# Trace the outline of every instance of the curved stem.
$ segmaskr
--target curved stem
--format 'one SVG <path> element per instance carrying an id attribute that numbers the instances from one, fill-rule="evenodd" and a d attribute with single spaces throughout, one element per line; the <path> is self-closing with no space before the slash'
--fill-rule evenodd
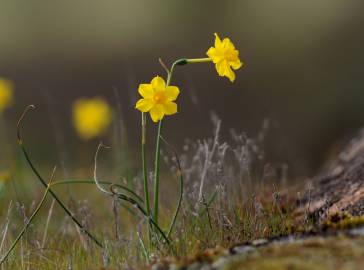
<path id="1" fill-rule="evenodd" d="M 108 184 L 113 186 L 114 187 L 125 189 L 135 195 L 136 197 L 140 202 L 124 194 L 118 193 L 113 190 L 112 191 L 110 196 L 116 195 L 119 199 L 123 200 L 131 204 L 132 206 L 136 206 L 138 210 L 142 213 L 157 230 L 163 237 L 166 241 L 167 243 L 169 242 L 163 231 L 161 229 L 156 223 L 156 222 L 147 215 L 147 211 L 140 205 L 145 203 L 144 202 L 137 194 L 125 187 L 117 184 L 114 184 L 110 182 L 102 181 L 97 181 L 101 184 Z M 56 181 L 52 182 L 49 186 L 51 187 L 59 185 L 70 184 L 95 184 L 95 181 L 91 180 L 65 180 L 61 181 Z"/>
<path id="2" fill-rule="evenodd" d="M 49 192 L 52 196 L 66 213 L 76 224 L 81 230 L 83 232 L 91 239 L 100 247 L 102 248 L 103 247 L 101 243 L 97 240 L 97 238 L 92 235 L 74 216 L 71 212 L 51 189 L 49 189 Z M 49 187 L 48 186 L 45 182 L 44 180 L 34 166 L 29 157 L 22 143 L 20 145 L 23 153 L 29 165 L 34 173 L 45 188 Z"/>
<path id="3" fill-rule="evenodd" d="M 95 184 L 95 181 L 93 180 L 77 180 L 70 179 L 66 180 L 55 181 L 50 185 L 53 186 L 68 184 Z M 99 180 L 99 184 L 110 185 L 122 189 L 126 191 L 132 195 L 142 203 L 144 203 L 144 200 L 137 194 L 132 190 L 126 187 L 119 184 L 115 184 L 110 182 Z"/>
<path id="4" fill-rule="evenodd" d="M 41 183 L 45 188 L 48 188 L 48 184 L 47 184 L 33 164 L 25 148 L 21 135 L 20 129 L 22 121 L 29 110 L 33 109 L 36 107 L 33 105 L 29 105 L 25 110 L 21 116 L 17 124 L 17 135 L 18 143 L 23 153 L 28 164 L 33 172 Z M 49 192 L 52 196 L 66 213 L 76 224 L 81 230 L 83 232 L 100 247 L 102 248 L 103 247 L 101 243 L 77 220 L 71 212 L 51 189 L 49 189 Z"/>
<path id="5" fill-rule="evenodd" d="M 108 191 L 101 186 L 98 180 L 97 175 L 97 171 L 98 157 L 99 153 L 102 148 L 108 148 L 102 144 L 104 143 L 100 143 L 98 146 L 97 150 L 94 157 L 94 170 L 93 174 L 94 176 L 94 181 L 96 185 L 96 186 L 100 191 L 109 195 L 112 195 L 113 193 L 109 191 Z"/>

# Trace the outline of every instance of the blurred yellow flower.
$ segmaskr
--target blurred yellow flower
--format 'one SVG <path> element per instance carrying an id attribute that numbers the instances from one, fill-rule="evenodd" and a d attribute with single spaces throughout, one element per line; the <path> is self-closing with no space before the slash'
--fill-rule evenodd
<path id="1" fill-rule="evenodd" d="M 151 117 L 154 122 L 158 122 L 159 120 L 163 119 L 164 115 L 172 115 L 177 113 L 177 104 L 174 102 L 177 98 L 180 92 L 178 87 L 174 86 L 167 86 L 163 78 L 156 76 L 152 80 L 150 84 L 140 84 L 138 90 L 139 93 L 143 98 L 136 103 L 135 108 L 143 112 L 150 112 Z"/>
<path id="2" fill-rule="evenodd" d="M 13 100 L 13 84 L 11 81 L 1 78 L 0 79 L 0 113 L 1 113 L 12 104 Z"/>
<path id="3" fill-rule="evenodd" d="M 79 136 L 83 139 L 87 140 L 92 139 L 101 135 L 106 131 L 111 122 L 112 116 L 111 108 L 105 100 L 99 97 L 87 99 L 82 98 L 74 102 L 73 107 L 73 123 L 76 130 Z"/>
<path id="4" fill-rule="evenodd" d="M 219 76 L 225 76 L 229 78 L 232 83 L 235 79 L 235 74 L 232 69 L 236 70 L 240 68 L 242 64 L 239 58 L 239 51 L 235 49 L 234 45 L 229 38 L 224 38 L 222 42 L 217 33 L 215 33 L 215 47 L 211 47 L 207 52 L 208 57 L 212 59 L 213 63 L 214 63 Z"/>

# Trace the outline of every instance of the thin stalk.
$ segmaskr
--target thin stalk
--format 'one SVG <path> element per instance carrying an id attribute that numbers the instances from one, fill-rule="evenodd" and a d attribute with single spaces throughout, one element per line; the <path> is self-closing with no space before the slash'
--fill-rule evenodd
<path id="1" fill-rule="evenodd" d="M 148 219 L 153 226 L 157 228 L 157 232 L 158 230 L 162 235 L 165 240 L 168 240 L 161 229 L 154 220 L 147 216 L 147 211 L 140 205 L 145 203 L 144 202 L 141 197 L 137 195 L 137 194 L 130 190 L 136 197 L 139 200 L 136 200 L 126 195 L 121 193 L 117 193 L 114 189 L 114 187 L 124 188 L 127 189 L 126 187 L 108 182 L 104 181 L 98 181 L 99 184 L 110 184 L 111 194 L 107 193 L 108 195 L 113 196 L 117 196 L 119 200 L 120 199 L 125 201 L 129 203 L 133 206 L 135 207 L 136 206 L 139 211 Z M 50 187 L 61 185 L 70 184 L 95 184 L 95 180 L 65 180 L 61 181 L 56 181 L 50 184 Z"/>
<path id="2" fill-rule="evenodd" d="M 146 115 L 143 111 L 142 113 L 142 141 L 141 139 L 142 147 L 142 159 L 143 175 L 144 195 L 144 199 L 145 203 L 144 203 L 146 211 L 148 216 L 150 216 L 150 204 L 149 193 L 148 172 L 147 166 L 146 147 L 146 131 L 147 133 L 146 124 L 147 124 Z M 148 228 L 148 233 L 149 245 L 153 244 L 152 243 L 152 228 L 150 225 Z"/>
<path id="3" fill-rule="evenodd" d="M 10 217 L 9 217 L 11 212 L 12 206 L 12 201 L 10 201 L 6 217 L 6 222 L 3 230 L 2 233 L 3 234 L 2 239 L 0 245 L 0 252 L 2 252 L 2 249 L 5 241 L 9 226 L 10 221 Z"/>
<path id="4" fill-rule="evenodd" d="M 148 179 L 147 161 L 146 154 L 146 115 L 143 111 L 142 116 L 142 159 L 144 187 L 144 194 L 145 206 L 148 217 L 150 214 L 150 203 L 149 198 Z"/>
<path id="5" fill-rule="evenodd" d="M 168 239 L 169 238 L 171 234 L 177 219 L 181 206 L 183 198 L 184 184 L 184 180 L 182 172 L 182 170 L 179 158 L 177 152 L 174 147 L 167 142 L 162 136 L 161 138 L 166 145 L 169 146 L 175 157 L 177 165 L 178 170 L 177 171 L 177 176 L 179 179 L 179 198 L 177 204 L 176 210 L 175 211 L 171 222 L 169 228 L 167 235 Z"/>
<path id="6" fill-rule="evenodd" d="M 55 203 L 55 199 L 53 199 L 49 210 L 47 218 L 45 227 L 42 241 L 42 246 L 41 244 L 42 249 L 44 248 L 47 236 L 48 231 L 48 227 L 50 222 L 54 207 Z"/>
<path id="7" fill-rule="evenodd" d="M 83 232 L 100 247 L 102 248 L 103 247 L 101 243 L 97 239 L 97 238 L 92 235 L 75 217 L 71 212 L 63 203 L 54 192 L 50 189 L 49 192 L 52 196 L 66 213 L 76 224 L 80 229 Z M 43 179 L 35 168 L 30 159 L 23 145 L 21 145 L 21 148 L 24 155 L 26 159 L 32 170 L 35 174 L 44 187 L 47 188 L 47 185 Z"/>
<path id="8" fill-rule="evenodd" d="M 2 265 L 6 260 L 21 238 L 26 231 L 29 226 L 33 220 L 36 216 L 43 204 L 48 194 L 51 190 L 50 189 L 51 185 L 50 184 L 52 180 L 52 177 L 49 184 L 46 184 L 47 186 L 42 198 L 40 202 L 29 219 L 27 221 L 20 233 L 18 235 L 16 239 L 15 239 L 10 247 L 6 253 L 2 258 L 0 262 L 0 265 Z M 53 177 L 55 169 L 54 170 L 52 176 Z"/>
<path id="9" fill-rule="evenodd" d="M 160 169 L 160 142 L 162 134 L 163 123 L 163 119 L 159 121 L 157 137 L 156 146 L 155 158 L 154 179 L 154 214 L 153 216 L 156 223 L 158 223 L 159 209 L 159 185 L 160 179 L 159 175 Z M 166 74 L 168 74 L 167 79 L 166 86 L 169 86 L 171 82 L 173 73 L 176 65 L 183 65 L 187 64 L 187 60 L 185 59 L 180 59 L 175 61 L 172 65 L 170 71 Z"/>
<path id="10" fill-rule="evenodd" d="M 142 248 L 143 254 L 145 257 L 148 262 L 150 260 L 150 256 L 148 251 L 142 238 L 142 237 L 138 231 L 137 234 L 140 244 L 141 248 Z"/>
<path id="11" fill-rule="evenodd" d="M 212 59 L 210 58 L 197 58 L 193 59 L 186 59 L 186 62 L 189 63 L 201 63 L 212 62 Z"/>
<path id="12" fill-rule="evenodd" d="M 198 215 L 201 216 L 205 213 L 207 209 L 209 209 L 212 204 L 215 200 L 217 196 L 218 192 L 216 189 L 213 194 L 210 197 L 207 202 L 207 204 L 205 208 L 200 208 L 198 212 Z"/>
<path id="13" fill-rule="evenodd" d="M 159 121 L 158 129 L 156 146 L 155 161 L 154 181 L 154 219 L 158 224 L 159 208 L 159 184 L 160 180 L 159 176 L 160 166 L 160 139 L 162 131 L 163 123 L 163 119 Z"/>
<path id="14" fill-rule="evenodd" d="M 95 184 L 95 181 L 93 180 L 87 180 L 67 179 L 69 180 L 55 181 L 51 184 L 51 186 L 55 186 L 69 184 Z M 122 189 L 126 191 L 132 195 L 142 203 L 144 203 L 144 200 L 137 194 L 132 190 L 124 186 L 119 184 L 115 184 L 110 182 L 104 181 L 100 181 L 99 179 L 98 183 L 106 185 L 111 185 L 118 188 Z"/>
<path id="15" fill-rule="evenodd" d="M 152 225 L 156 228 L 156 229 L 162 236 L 168 245 L 171 243 L 163 231 L 155 221 L 151 217 L 147 216 L 147 212 L 146 211 L 141 204 L 140 204 L 132 198 L 129 197 L 123 194 L 119 194 L 115 193 L 112 195 L 116 195 L 120 200 L 123 200 L 129 203 L 133 206 L 137 208 L 144 216 L 150 223 Z M 112 192 L 114 191 L 112 190 L 111 190 Z"/>
<path id="16" fill-rule="evenodd" d="M 133 206 L 137 208 L 147 219 L 151 225 L 153 225 L 162 236 L 165 240 L 167 244 L 169 244 L 169 240 L 168 239 L 165 235 L 164 233 L 155 221 L 147 215 L 147 211 L 143 208 L 144 203 L 140 203 L 136 200 L 124 194 L 116 192 L 115 190 L 115 186 L 110 184 L 109 191 L 105 189 L 101 186 L 99 181 L 97 178 L 97 163 L 98 155 L 101 149 L 104 147 L 102 143 L 100 143 L 95 154 L 95 158 L 94 159 L 95 163 L 94 168 L 94 181 L 98 189 L 105 194 L 109 195 L 110 196 L 115 197 L 115 196 L 121 200 L 128 202 Z"/>
<path id="17" fill-rule="evenodd" d="M 172 232 L 178 216 L 182 203 L 183 198 L 184 180 L 182 172 L 179 168 L 176 175 L 179 177 L 179 197 L 176 209 L 175 210 L 173 218 L 168 231 L 167 236 L 169 238 Z"/>

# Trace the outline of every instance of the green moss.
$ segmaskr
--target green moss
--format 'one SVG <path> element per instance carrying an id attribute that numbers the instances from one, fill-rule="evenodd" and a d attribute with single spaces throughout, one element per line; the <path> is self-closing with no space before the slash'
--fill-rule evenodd
<path id="1" fill-rule="evenodd" d="M 360 225 L 364 225 L 364 216 L 351 216 L 350 214 L 346 213 L 337 213 L 335 214 L 330 216 L 327 221 L 326 221 L 322 224 L 322 228 L 325 229 L 330 229 L 339 230 L 348 229 L 360 226 Z"/>
<path id="2" fill-rule="evenodd" d="M 254 252 L 245 256 L 237 256 L 228 262 L 222 269 L 227 270 L 237 269 L 282 270 L 284 269 L 291 270 L 297 269 L 302 270 L 318 270 L 329 269 L 348 270 L 363 269 L 364 261 L 364 238 L 360 237 L 355 238 L 351 238 L 344 236 L 335 236 L 326 238 L 316 237 L 291 243 L 276 243 L 269 246 L 258 249 Z"/>

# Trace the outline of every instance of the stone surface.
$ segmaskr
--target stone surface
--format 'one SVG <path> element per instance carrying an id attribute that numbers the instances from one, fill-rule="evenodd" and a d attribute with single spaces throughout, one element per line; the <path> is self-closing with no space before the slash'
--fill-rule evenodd
<path id="1" fill-rule="evenodd" d="M 212 257 L 204 261 L 197 261 L 186 264 L 174 265 L 159 267 L 157 266 L 153 269 L 166 269 L 195 270 L 199 269 L 208 270 L 232 270 L 236 269 L 263 270 L 290 270 L 294 269 L 305 270 L 322 270 L 326 269 L 347 270 L 362 270 L 364 266 L 364 227 L 359 227 L 354 229 L 338 231 L 338 230 L 322 232 L 315 234 L 310 233 L 287 237 L 276 238 L 270 240 L 266 239 L 236 246 L 230 249 L 220 253 L 221 255 L 216 257 Z"/>
<path id="2" fill-rule="evenodd" d="M 329 216 L 339 212 L 346 212 L 352 215 L 358 216 L 364 214 L 364 129 L 359 132 L 357 137 L 350 141 L 346 147 L 341 152 L 338 156 L 328 167 L 324 173 L 313 179 L 312 186 L 306 193 L 302 201 L 305 205 L 303 211 L 307 211 L 315 221 L 320 221 L 324 220 Z"/>

